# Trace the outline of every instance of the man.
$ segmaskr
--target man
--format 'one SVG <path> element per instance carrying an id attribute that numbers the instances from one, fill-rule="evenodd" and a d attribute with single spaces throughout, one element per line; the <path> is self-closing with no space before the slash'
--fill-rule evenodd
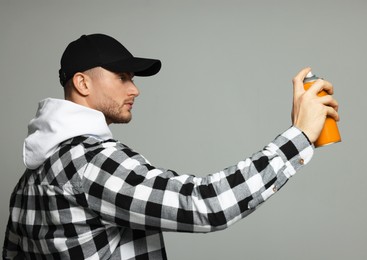
<path id="1" fill-rule="evenodd" d="M 275 193 L 300 169 L 309 162 L 313 154 L 313 143 L 320 133 L 327 115 L 338 120 L 337 103 L 330 95 L 318 98 L 317 93 L 323 89 L 332 95 L 332 84 L 320 79 L 307 92 L 303 90 L 303 79 L 311 68 L 302 69 L 293 80 L 294 94 L 292 117 L 293 125 L 263 149 L 249 158 L 223 170 L 201 178 L 190 175 L 179 175 L 173 171 L 152 166 L 143 156 L 113 138 L 108 125 L 114 123 L 128 123 L 132 118 L 131 110 L 139 91 L 132 80 L 134 76 L 152 76 L 160 71 L 161 61 L 152 59 L 136 58 L 116 40 L 106 35 L 95 34 L 83 36 L 68 45 L 61 59 L 60 81 L 65 91 L 65 100 L 47 99 L 40 102 L 36 117 L 29 122 L 29 134 L 24 143 L 24 162 L 27 168 L 11 196 L 10 213 L 3 253 L 4 259 L 166 259 L 162 231 L 195 232 L 209 232 L 223 229 L 250 214 L 262 203 Z"/>

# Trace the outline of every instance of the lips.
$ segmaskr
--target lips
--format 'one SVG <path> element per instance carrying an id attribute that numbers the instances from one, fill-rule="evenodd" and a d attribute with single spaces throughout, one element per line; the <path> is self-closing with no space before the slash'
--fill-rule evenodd
<path id="1" fill-rule="evenodd" d="M 126 102 L 123 104 L 127 106 L 129 110 L 132 109 L 134 102 L 133 101 L 130 101 Z"/>

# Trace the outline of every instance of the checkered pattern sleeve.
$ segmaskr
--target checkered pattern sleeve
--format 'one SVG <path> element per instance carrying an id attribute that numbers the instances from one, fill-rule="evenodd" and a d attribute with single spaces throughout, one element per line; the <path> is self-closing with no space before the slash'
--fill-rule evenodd
<path id="1" fill-rule="evenodd" d="M 263 149 L 235 165 L 202 178 L 191 175 L 179 175 L 173 171 L 152 166 L 145 158 L 124 145 L 114 142 L 103 142 L 103 148 L 95 154 L 85 170 L 82 182 L 82 187 L 85 193 L 89 207 L 99 214 L 108 223 L 128 227 L 135 230 L 159 229 L 165 231 L 200 232 L 209 232 L 223 229 L 251 213 L 262 203 L 279 190 L 296 171 L 309 162 L 313 154 L 313 147 L 303 133 L 295 127 L 291 127 Z"/>

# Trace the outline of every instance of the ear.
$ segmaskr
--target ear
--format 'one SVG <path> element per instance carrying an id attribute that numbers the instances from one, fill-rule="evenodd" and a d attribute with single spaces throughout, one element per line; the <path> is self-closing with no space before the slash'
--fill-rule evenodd
<path id="1" fill-rule="evenodd" d="M 90 93 L 90 86 L 89 88 L 90 79 L 88 75 L 81 72 L 76 72 L 78 73 L 75 73 L 72 80 L 75 88 L 78 93 L 83 96 L 88 96 Z"/>

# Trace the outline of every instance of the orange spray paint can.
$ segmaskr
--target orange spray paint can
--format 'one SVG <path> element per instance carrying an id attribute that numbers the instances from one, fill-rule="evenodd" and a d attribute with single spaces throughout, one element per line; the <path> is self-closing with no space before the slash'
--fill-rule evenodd
<path id="1" fill-rule="evenodd" d="M 341 142 L 341 138 L 336 121 L 332 118 L 331 117 L 327 117 L 323 128 L 320 135 L 316 141 L 314 142 L 315 147 L 319 147 L 339 142 Z M 313 72 L 309 72 L 303 81 L 305 90 L 308 90 L 319 77 L 316 76 L 311 73 Z M 318 93 L 318 96 L 323 96 L 328 94 L 326 92 L 322 90 L 322 91 Z"/>

